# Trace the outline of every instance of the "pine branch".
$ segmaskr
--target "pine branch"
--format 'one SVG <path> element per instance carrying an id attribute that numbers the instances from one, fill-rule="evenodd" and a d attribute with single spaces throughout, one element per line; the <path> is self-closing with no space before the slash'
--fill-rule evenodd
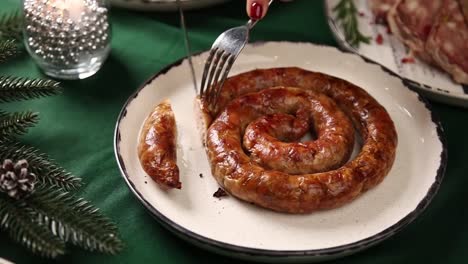
<path id="1" fill-rule="evenodd" d="M 51 80 L 32 79 L 13 77 L 0 76 L 0 102 L 8 102 L 36 98 L 40 97 L 53 95 L 57 94 L 61 92 L 61 88 L 59 83 Z"/>
<path id="2" fill-rule="evenodd" d="M 22 27 L 23 21 L 20 12 L 16 12 L 9 14 L 5 14 L 1 16 L 0 17 L 0 39 L 13 39 L 20 40 L 22 36 Z"/>
<path id="3" fill-rule="evenodd" d="M 39 118 L 38 113 L 28 111 L 22 112 L 17 112 L 10 114 L 0 111 L 0 138 L 5 138 L 10 137 L 16 135 L 21 135 L 25 134 L 30 127 L 34 126 L 38 122 Z"/>
<path id="4" fill-rule="evenodd" d="M 0 229 L 6 231 L 13 240 L 27 247 L 34 253 L 47 257 L 56 257 L 65 253 L 65 243 L 51 233 L 46 226 L 41 225 L 36 222 L 34 216 L 34 211 L 24 203 L 10 200 L 7 198 L 0 196 Z"/>
<path id="5" fill-rule="evenodd" d="M 70 194 L 53 188 L 48 187 L 44 189 L 39 189 L 25 200 L 37 213 L 38 219 L 41 224 L 49 227 L 52 233 L 67 242 L 70 242 L 85 249 L 92 251 L 97 250 L 102 252 L 114 254 L 118 252 L 122 249 L 123 245 L 122 241 L 117 236 L 117 228 L 111 221 L 100 213 L 96 208 L 86 201 L 80 198 L 76 198 Z"/>
<path id="6" fill-rule="evenodd" d="M 2 63 L 6 61 L 8 59 L 17 55 L 19 52 L 16 45 L 14 40 L 6 40 L 8 41 L 1 42 L 0 45 L 0 63 Z"/>
<path id="7" fill-rule="evenodd" d="M 353 0 L 341 0 L 332 10 L 338 14 L 336 18 L 340 23 L 344 30 L 345 38 L 353 47 L 358 47 L 361 42 L 369 44 L 370 42 L 370 37 L 363 35 L 360 31 L 358 26 L 357 15 L 358 12 Z"/>
<path id="8" fill-rule="evenodd" d="M 26 159 L 32 172 L 35 174 L 42 185 L 55 186 L 67 191 L 74 190 L 81 186 L 81 179 L 74 176 L 51 161 L 48 156 L 40 152 L 35 148 L 23 145 L 19 143 L 4 139 L 0 141 L 0 160 L 11 159 L 13 160 Z"/>

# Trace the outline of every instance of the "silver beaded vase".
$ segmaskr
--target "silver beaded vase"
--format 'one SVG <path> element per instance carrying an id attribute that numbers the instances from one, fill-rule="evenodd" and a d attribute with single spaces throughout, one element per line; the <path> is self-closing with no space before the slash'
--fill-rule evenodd
<path id="1" fill-rule="evenodd" d="M 49 76 L 61 79 L 84 79 L 96 73 L 101 67 L 110 52 L 110 35 L 111 31 L 108 19 L 108 6 L 106 0 L 23 0 L 24 27 L 25 45 L 29 53 L 44 72 Z"/>

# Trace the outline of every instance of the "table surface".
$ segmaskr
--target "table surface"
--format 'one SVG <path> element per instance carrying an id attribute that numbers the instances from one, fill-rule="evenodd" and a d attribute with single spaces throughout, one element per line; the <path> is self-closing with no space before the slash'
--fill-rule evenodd
<path id="1" fill-rule="evenodd" d="M 141 84 L 154 73 L 185 55 L 184 45 L 176 13 L 141 13 L 113 8 L 111 15 L 113 29 L 112 52 L 101 71 L 87 80 L 62 82 L 65 89 L 63 95 L 37 100 L 2 105 L 9 110 L 28 109 L 40 112 L 40 124 L 21 140 L 46 152 L 68 170 L 83 178 L 85 185 L 79 193 L 91 201 L 116 222 L 126 247 L 119 255 L 111 256 L 70 248 L 70 253 L 56 261 L 62 263 L 195 263 L 209 261 L 238 264 L 237 260 L 217 255 L 195 247 L 178 238 L 158 224 L 132 194 L 120 174 L 113 152 L 113 134 L 117 116 L 128 96 Z M 468 163 L 465 155 L 468 145 L 468 110 L 432 102 L 434 110 L 441 120 L 446 133 L 449 155 L 447 172 L 438 194 L 422 216 L 402 231 L 391 238 L 365 251 L 336 261 L 336 263 L 409 263 L 413 262 L 436 263 L 468 263 L 468 192 L 464 190 L 468 183 Z M 281 40 L 310 42 L 337 46 L 324 18 L 322 1 L 298 0 L 291 3 L 278 3 L 273 6 L 269 14 L 255 29 L 252 36 L 253 41 Z M 246 22 L 244 1 L 236 1 L 204 10 L 192 11 L 186 14 L 190 32 L 191 43 L 195 51 L 207 50 L 218 34 L 226 29 Z M 19 263 L 50 263 L 50 260 L 40 259 L 9 240 L 5 233 L 0 233 L 0 257 Z M 42 76 L 30 58 L 25 53 L 17 59 L 0 66 L 0 74 L 33 77 Z M 0 13 L 18 8 L 19 0 L 1 0 Z"/>

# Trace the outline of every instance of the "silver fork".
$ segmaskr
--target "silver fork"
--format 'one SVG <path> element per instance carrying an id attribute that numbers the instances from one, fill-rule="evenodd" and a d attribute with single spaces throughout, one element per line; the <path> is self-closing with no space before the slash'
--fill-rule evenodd
<path id="1" fill-rule="evenodd" d="M 221 34 L 215 41 L 211 48 L 210 53 L 205 63 L 200 89 L 200 97 L 204 99 L 212 110 L 216 109 L 217 100 L 224 83 L 231 69 L 234 62 L 248 41 L 250 34 L 250 30 L 256 25 L 257 21 L 250 19 L 245 25 L 229 29 Z M 269 6 L 273 1 L 274 0 L 269 0 Z"/>

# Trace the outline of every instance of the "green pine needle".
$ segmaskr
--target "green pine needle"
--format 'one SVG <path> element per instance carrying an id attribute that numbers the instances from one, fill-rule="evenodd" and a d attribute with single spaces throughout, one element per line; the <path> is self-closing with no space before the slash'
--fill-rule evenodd
<path id="1" fill-rule="evenodd" d="M 67 242 L 91 251 L 97 251 L 114 254 L 120 251 L 124 245 L 118 237 L 116 226 L 89 203 L 81 198 L 77 198 L 68 192 L 81 187 L 81 179 L 74 176 L 50 160 L 48 156 L 34 148 L 26 146 L 16 141 L 14 136 L 25 134 L 29 128 L 38 122 L 38 114 L 31 112 L 6 113 L 0 110 L 0 162 L 6 159 L 17 161 L 21 159 L 26 159 L 29 165 L 28 169 L 37 176 L 38 180 L 35 191 L 29 196 L 19 201 L 11 199 L 4 194 L 0 192 L 0 230 L 9 234 L 13 240 L 25 246 L 33 252 L 42 256 L 55 258 L 65 253 L 65 246 Z M 47 80 L 0 76 L 0 102 L 8 102 L 29 99 L 58 94 L 62 90 L 58 82 Z M 0 64 L 19 52 L 13 40 L 21 40 L 22 19 L 19 13 L 0 16 Z"/>
<path id="2" fill-rule="evenodd" d="M 20 12 L 16 12 L 9 14 L 5 14 L 1 16 L 0 17 L 0 39 L 13 39 L 20 40 L 22 36 L 22 27 L 23 21 Z"/>
<path id="3" fill-rule="evenodd" d="M 59 83 L 55 81 L 49 80 L 35 79 L 31 79 L 16 77 L 10 77 L 0 76 L 0 102 L 7 102 L 30 99 L 58 94 L 62 90 Z"/>
<path id="4" fill-rule="evenodd" d="M 357 15 L 357 9 L 353 1 L 354 0 L 341 0 L 332 10 L 337 13 L 336 19 L 341 25 L 344 31 L 346 41 L 351 44 L 351 46 L 355 47 L 359 47 L 360 43 L 364 43 L 369 44 L 370 42 L 370 37 L 363 35 L 360 31 L 358 26 Z"/>
<path id="5" fill-rule="evenodd" d="M 117 235 L 117 227 L 108 219 L 101 214 L 96 208 L 86 201 L 80 198 L 76 198 L 70 194 L 53 188 L 48 187 L 44 189 L 39 189 L 24 201 L 33 208 L 37 212 L 38 220 L 43 226 L 47 226 L 54 235 L 65 241 L 91 251 L 98 251 L 106 253 L 114 254 L 118 252 L 123 248 L 123 244 Z"/>
<path id="6" fill-rule="evenodd" d="M 0 138 L 10 137 L 13 135 L 22 135 L 26 133 L 30 127 L 34 126 L 38 122 L 39 118 L 38 113 L 28 111 L 22 112 L 17 112 L 10 114 L 0 111 Z"/>
<path id="7" fill-rule="evenodd" d="M 0 45 L 0 63 L 2 63 L 6 61 L 8 59 L 15 56 L 19 52 L 16 45 L 14 40 L 6 40 L 8 41 L 1 42 Z"/>
<path id="8" fill-rule="evenodd" d="M 19 201 L 13 201 L 10 199 L 0 195 L 0 229 L 8 233 L 12 240 L 25 246 L 33 252 L 42 256 L 54 258 L 65 253 L 65 243 L 51 233 L 47 227 L 39 224 L 36 220 L 34 211 L 23 202 Z"/>
<path id="9" fill-rule="evenodd" d="M 32 147 L 26 146 L 16 142 L 4 139 L 0 141 L 0 160 L 10 159 L 15 161 L 22 159 L 26 159 L 28 162 L 30 170 L 37 175 L 38 179 L 41 184 L 60 188 L 67 191 L 78 189 L 82 184 L 81 179 L 74 176 L 50 160 L 48 156 L 42 153 L 38 150 Z"/>

